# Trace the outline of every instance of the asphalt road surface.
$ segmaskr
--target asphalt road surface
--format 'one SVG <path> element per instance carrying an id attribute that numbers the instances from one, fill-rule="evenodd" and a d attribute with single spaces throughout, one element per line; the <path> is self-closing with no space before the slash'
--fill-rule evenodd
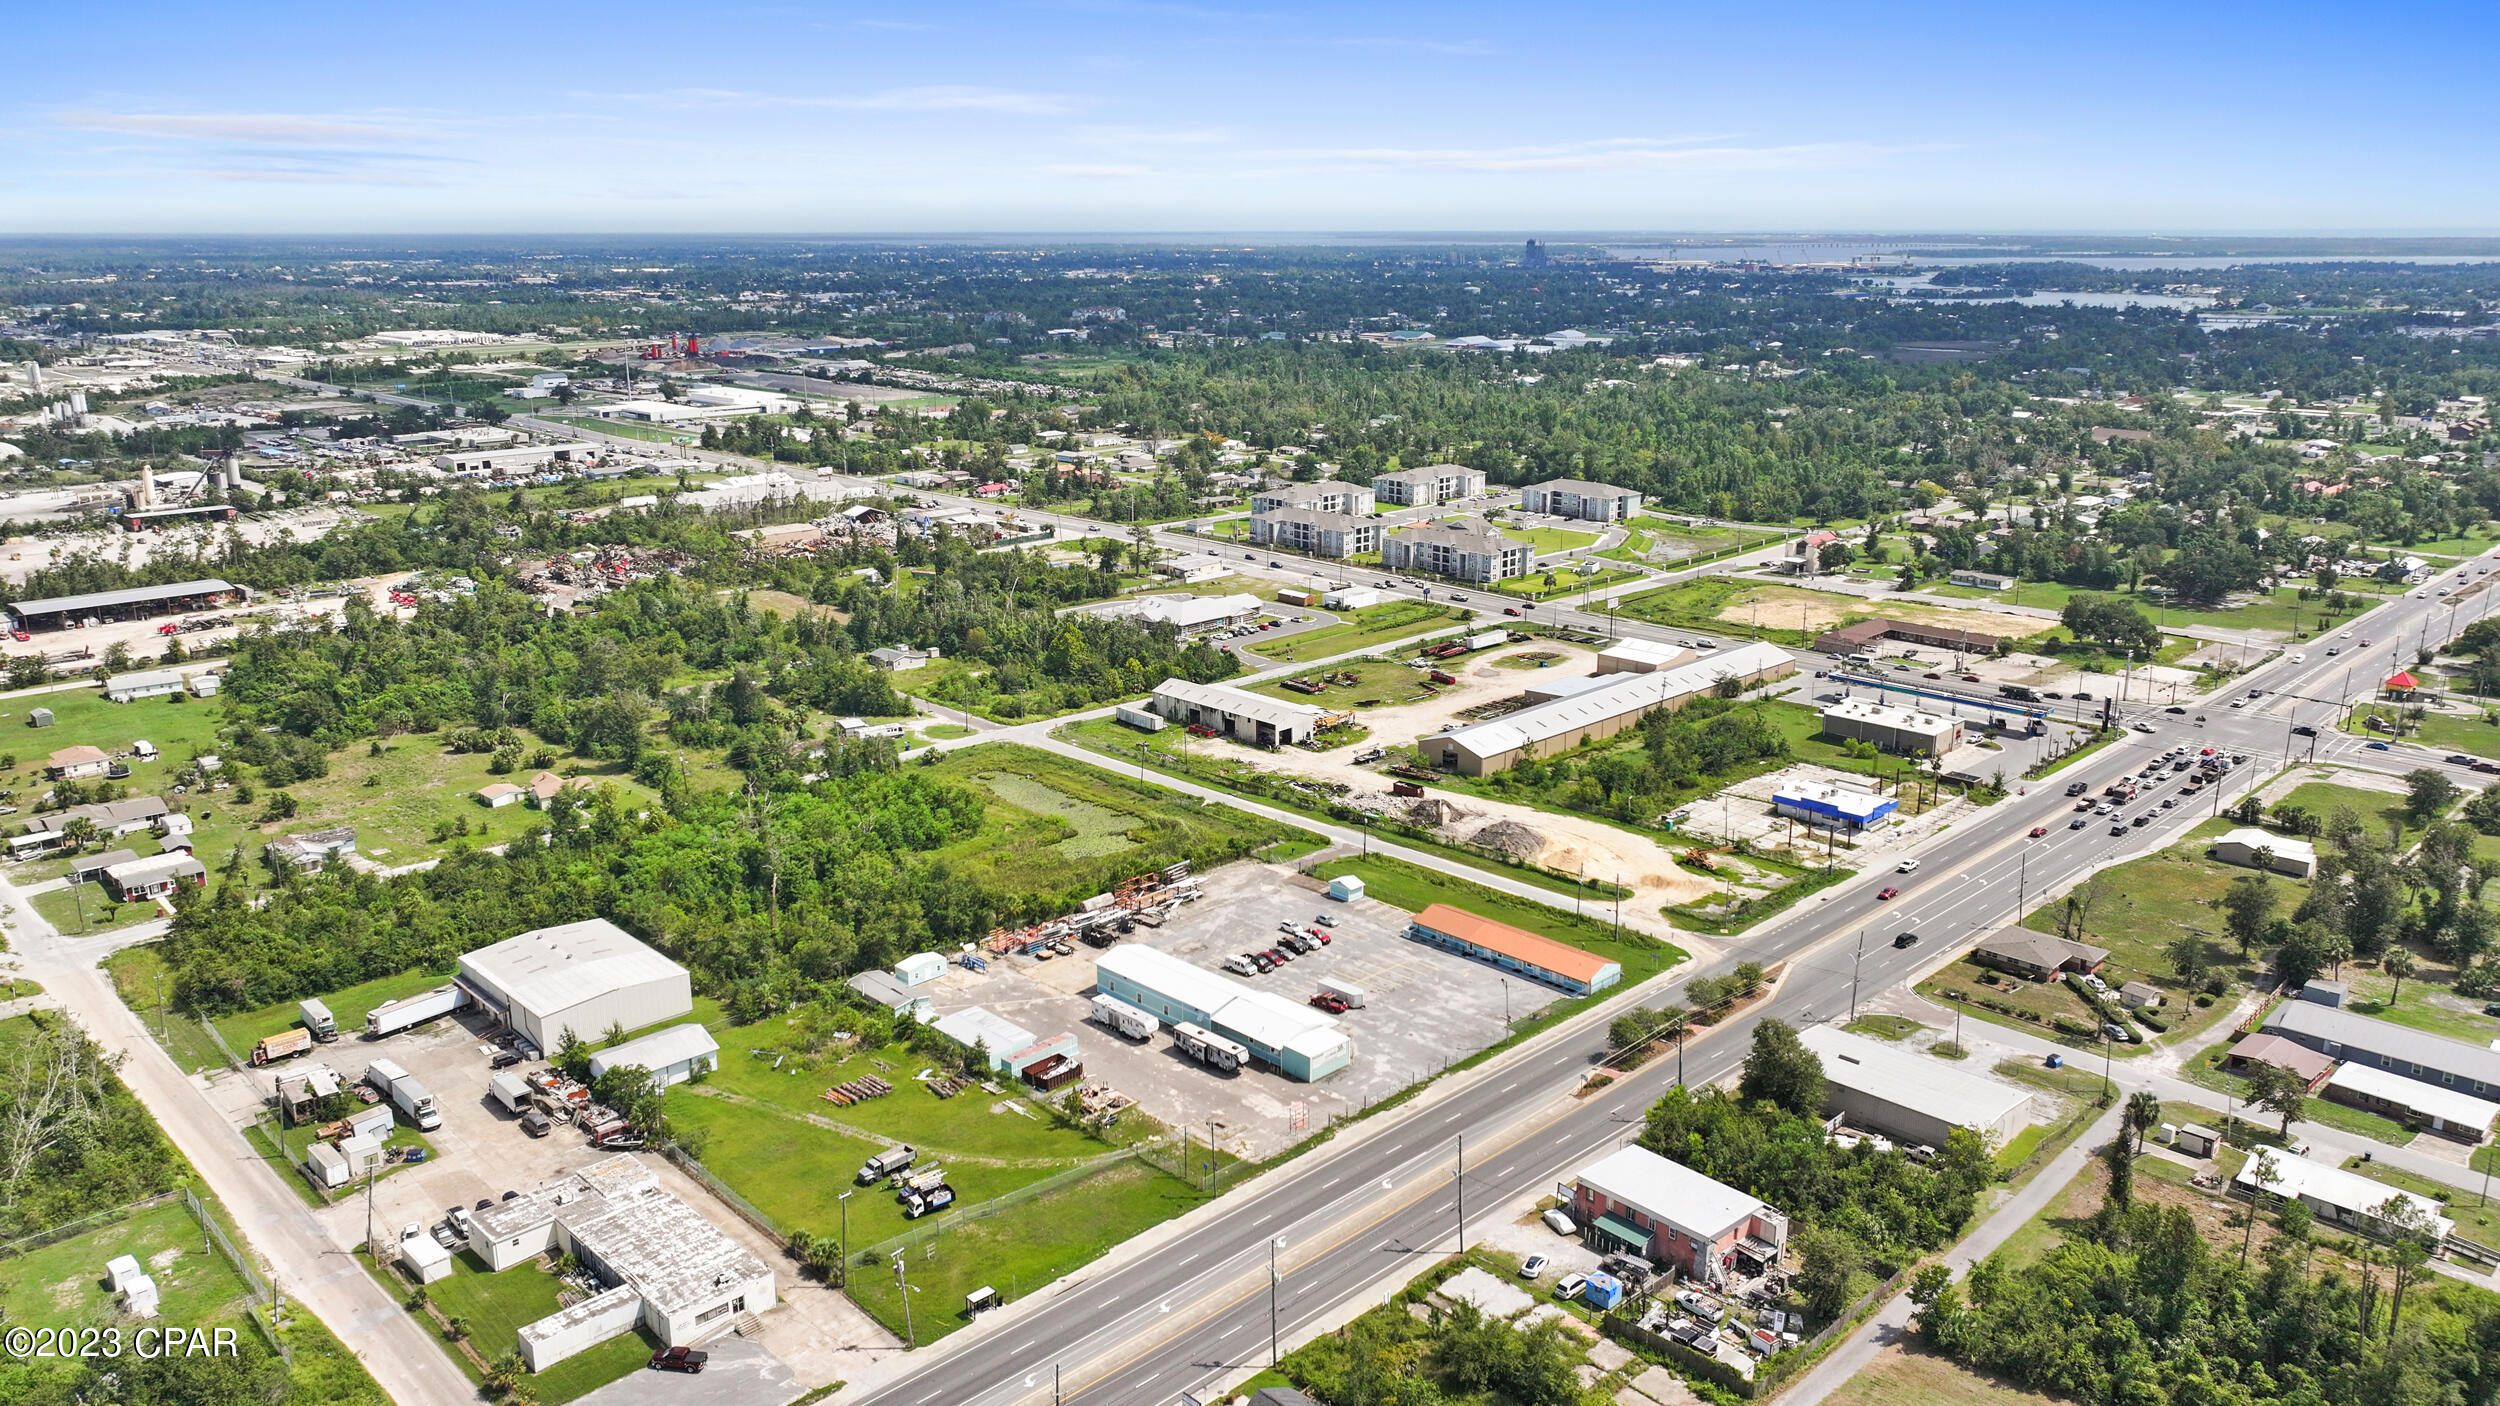
<path id="1" fill-rule="evenodd" d="M 2147 709 L 2124 740 L 1952 827 L 1924 852 L 1914 875 L 1868 874 L 1740 939 L 1735 959 L 1795 962 L 1774 1001 L 1582 1100 L 1568 1096 L 1605 1054 L 1601 1025 L 1482 1076 L 1337 1153 L 1323 1149 L 1135 1264 L 1060 1290 L 1041 1316 L 987 1330 L 861 1400 L 879 1406 L 995 1405 L 1049 1399 L 1056 1367 L 1069 1403 L 1159 1403 L 1268 1359 L 1272 1252 L 1274 1325 L 1285 1339 L 1388 1278 L 1416 1273 L 1459 1244 L 1458 1139 L 1466 1139 L 1465 1202 L 1487 1209 L 1551 1189 L 1592 1156 L 1636 1136 L 1644 1110 L 1680 1078 L 1698 1084 L 1726 1077 L 1742 1062 L 1753 1024 L 1768 1014 L 1796 1023 L 1847 1018 L 1856 997 L 1912 979 L 2096 868 L 2162 848 L 2310 746 L 2290 729 L 2312 724 L 2328 737 L 2345 699 L 2369 690 L 2425 640 L 2440 642 L 2477 612 L 2407 593 L 2350 625 L 2350 636 L 2324 638 L 2244 676 L 2232 690 L 2247 706 L 2230 710 L 2227 694 L 2179 715 Z M 2178 744 L 2250 755 L 2251 763 L 2170 811 L 2157 806 L 2178 785 L 2158 785 L 2122 813 L 2130 819 L 2149 805 L 2152 821 L 2115 838 L 2106 818 L 2075 831 L 2065 783 L 2081 778 L 2095 791 Z M 2428 764 L 2467 784 L 2481 778 L 2415 746 L 2368 752 L 2349 740 L 2329 747 L 2338 763 L 2398 773 Z M 1676 1000 L 1682 979 L 1643 994 L 1644 1005 Z M 1874 897 L 1889 882 L 1903 891 L 1889 903 Z M 1895 947 L 1901 932 L 1919 933 L 1917 945 Z"/>

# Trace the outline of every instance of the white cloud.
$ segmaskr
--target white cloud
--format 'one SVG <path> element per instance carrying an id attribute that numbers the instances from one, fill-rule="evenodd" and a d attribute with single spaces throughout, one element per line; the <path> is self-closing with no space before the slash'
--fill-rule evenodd
<path id="1" fill-rule="evenodd" d="M 965 85 L 923 85 L 856 94 L 795 95 L 708 88 L 682 88 L 644 93 L 577 91 L 568 95 L 581 100 L 653 105 L 916 112 L 966 111 L 1031 116 L 1065 115 L 1081 109 L 1083 101 L 1072 96 Z"/>
<path id="2" fill-rule="evenodd" d="M 59 114 L 56 124 L 68 129 L 197 141 L 323 146 L 363 142 L 408 140 L 414 133 L 369 122 L 299 114 L 198 113 L 142 113 L 78 110 Z"/>
<path id="3" fill-rule="evenodd" d="M 1043 168 L 1046 174 L 1063 177 L 1108 179 L 1152 177 L 1161 174 L 1148 167 L 1129 165 L 1051 165 Z"/>
<path id="4" fill-rule="evenodd" d="M 1865 165 L 1897 149 L 1862 143 L 1813 143 L 1767 146 L 1704 144 L 1718 139 L 1677 139 L 1622 138 L 1556 145 L 1486 149 L 1375 147 L 1260 152 L 1259 159 L 1328 167 L 1363 167 L 1491 173 L 1554 172 L 1678 172 L 1779 170 L 1806 166 Z"/>

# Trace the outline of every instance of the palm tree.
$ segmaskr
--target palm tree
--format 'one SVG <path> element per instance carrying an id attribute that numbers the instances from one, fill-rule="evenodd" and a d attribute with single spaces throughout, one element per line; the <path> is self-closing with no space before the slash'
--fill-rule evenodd
<path id="1" fill-rule="evenodd" d="M 2160 1122 L 2162 1109 L 2158 1096 L 2149 1091 L 2138 1091 L 2130 1096 L 2126 1103 L 2124 1117 L 2125 1124 L 2135 1135 L 2137 1155 L 2144 1154 L 2146 1133 Z"/>
<path id="2" fill-rule="evenodd" d="M 2401 946 L 2391 946 L 2382 959 L 2382 969 L 2395 980 L 2389 1000 L 2389 1006 L 2395 1005 L 2402 980 L 2414 974 L 2417 969 L 2417 960 L 2411 951 Z"/>

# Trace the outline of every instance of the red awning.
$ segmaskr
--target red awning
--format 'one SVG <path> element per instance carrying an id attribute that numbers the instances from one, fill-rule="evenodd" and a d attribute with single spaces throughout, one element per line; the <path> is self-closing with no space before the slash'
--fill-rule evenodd
<path id="1" fill-rule="evenodd" d="M 2420 686 L 2418 680 L 2408 672 L 2400 670 L 2386 681 L 2385 688 L 2390 691 L 2416 691 Z"/>

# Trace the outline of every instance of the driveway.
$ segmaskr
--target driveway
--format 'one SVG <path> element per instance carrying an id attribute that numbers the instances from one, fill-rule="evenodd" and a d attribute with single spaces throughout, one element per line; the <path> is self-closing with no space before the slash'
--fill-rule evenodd
<path id="1" fill-rule="evenodd" d="M 703 1372 L 693 1375 L 641 1369 L 576 1399 L 575 1406 L 781 1406 L 801 1395 L 803 1390 L 787 1366 L 759 1343 L 727 1335 L 704 1346 L 710 1357 Z"/>

